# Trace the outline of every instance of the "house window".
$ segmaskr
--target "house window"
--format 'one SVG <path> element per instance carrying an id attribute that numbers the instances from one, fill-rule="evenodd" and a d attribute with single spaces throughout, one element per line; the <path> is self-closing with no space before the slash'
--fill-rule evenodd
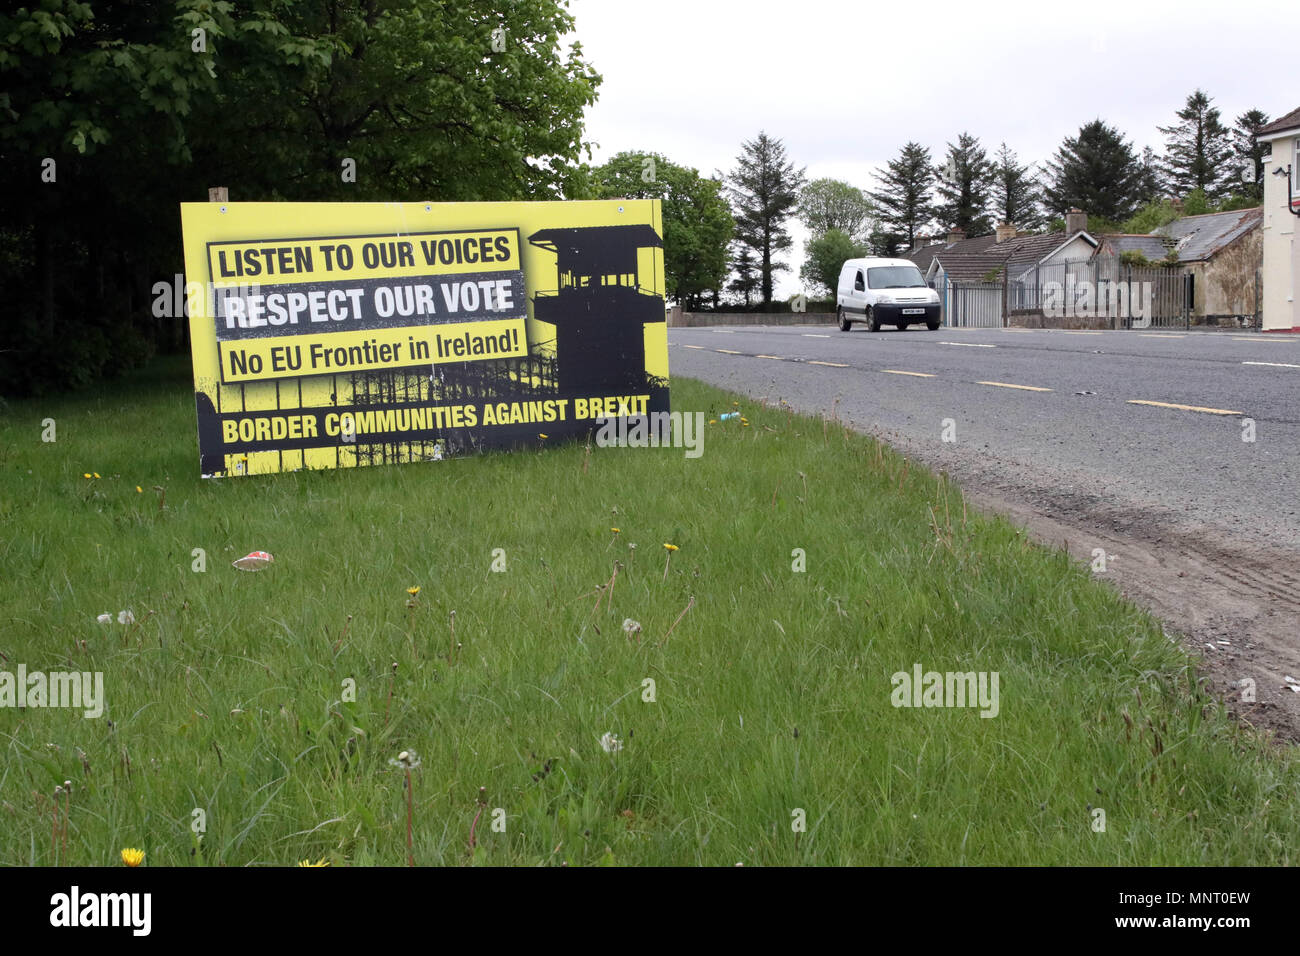
<path id="1" fill-rule="evenodd" d="M 1294 146 L 1294 152 L 1292 165 L 1292 193 L 1294 198 L 1297 193 L 1300 193 L 1300 138 L 1296 138 Z"/>

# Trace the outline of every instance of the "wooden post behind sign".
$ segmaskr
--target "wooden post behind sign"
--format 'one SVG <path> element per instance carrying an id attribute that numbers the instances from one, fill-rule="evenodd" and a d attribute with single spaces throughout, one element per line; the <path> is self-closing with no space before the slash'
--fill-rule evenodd
<path id="1" fill-rule="evenodd" d="M 225 203 L 229 201 L 228 194 L 228 187 L 210 187 L 208 191 L 210 202 Z"/>

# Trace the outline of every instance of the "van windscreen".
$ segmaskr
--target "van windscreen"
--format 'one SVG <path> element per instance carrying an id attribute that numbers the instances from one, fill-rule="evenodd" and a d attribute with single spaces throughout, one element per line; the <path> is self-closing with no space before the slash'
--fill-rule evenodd
<path id="1" fill-rule="evenodd" d="M 914 266 L 883 266 L 868 269 L 868 284 L 871 289 L 914 288 L 914 287 L 925 288 L 925 282 L 918 269 Z"/>

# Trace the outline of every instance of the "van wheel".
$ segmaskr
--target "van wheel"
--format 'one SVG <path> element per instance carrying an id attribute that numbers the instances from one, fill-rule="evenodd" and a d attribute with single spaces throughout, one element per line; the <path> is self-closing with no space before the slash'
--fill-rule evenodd
<path id="1" fill-rule="evenodd" d="M 869 323 L 870 331 L 874 333 L 879 331 L 881 327 L 881 323 L 874 313 L 874 309 L 868 307 L 867 316 Z"/>
<path id="2" fill-rule="evenodd" d="M 940 327 L 940 320 L 933 320 L 931 321 L 927 321 L 927 328 L 931 331 L 937 331 Z"/>
<path id="3" fill-rule="evenodd" d="M 837 311 L 838 328 L 843 332 L 848 332 L 851 330 L 852 322 L 845 315 L 842 309 Z"/>

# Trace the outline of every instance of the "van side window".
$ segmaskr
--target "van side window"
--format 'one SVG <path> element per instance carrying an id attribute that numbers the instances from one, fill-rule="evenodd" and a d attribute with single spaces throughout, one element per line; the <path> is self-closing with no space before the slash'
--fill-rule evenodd
<path id="1" fill-rule="evenodd" d="M 864 279 L 862 271 L 858 270 L 855 277 L 854 289 L 857 291 L 865 291 Z"/>

